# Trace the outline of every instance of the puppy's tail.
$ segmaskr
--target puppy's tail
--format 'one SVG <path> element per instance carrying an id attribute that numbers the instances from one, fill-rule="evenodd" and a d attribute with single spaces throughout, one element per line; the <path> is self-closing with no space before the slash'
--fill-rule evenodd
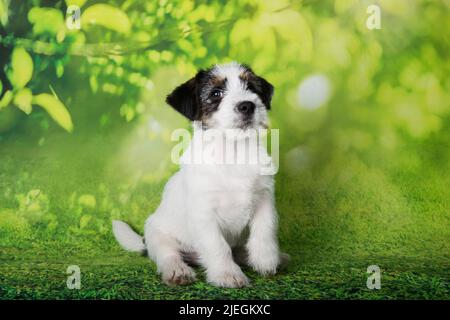
<path id="1" fill-rule="evenodd" d="M 128 251 L 134 252 L 138 252 L 144 255 L 146 254 L 146 248 L 143 237 L 138 234 L 134 231 L 133 231 L 129 225 L 121 221 L 117 220 L 112 220 L 112 227 L 113 233 L 116 239 L 122 248 Z"/>

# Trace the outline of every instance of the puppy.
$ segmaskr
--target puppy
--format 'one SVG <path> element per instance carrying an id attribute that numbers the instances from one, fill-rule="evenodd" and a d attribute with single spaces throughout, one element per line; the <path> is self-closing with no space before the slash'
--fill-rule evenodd
<path id="1" fill-rule="evenodd" d="M 197 278 L 190 265 L 202 265 L 206 271 L 207 281 L 216 286 L 233 288 L 245 286 L 250 282 L 238 264 L 245 263 L 262 275 L 275 274 L 282 260 L 287 260 L 289 256 L 280 253 L 277 238 L 277 214 L 274 201 L 274 184 L 273 175 L 261 175 L 261 164 L 248 163 L 240 164 L 193 164 L 185 161 L 181 168 L 166 184 L 160 206 L 145 222 L 144 238 L 135 233 L 128 225 L 120 221 L 113 221 L 113 232 L 120 245 L 126 250 L 147 253 L 156 264 L 163 281 L 169 285 L 192 283 Z M 267 128 L 267 112 L 270 108 L 274 88 L 269 82 L 255 74 L 249 67 L 234 62 L 199 71 L 197 75 L 175 89 L 166 99 L 167 103 L 194 123 L 193 137 L 186 154 L 209 152 L 208 148 L 217 147 L 218 142 L 208 141 L 200 151 L 197 143 L 204 133 L 214 130 L 238 144 L 248 143 L 248 133 L 253 129 Z M 235 129 L 239 133 L 231 137 L 227 134 L 227 129 Z M 269 158 L 264 148 L 264 155 Z"/>

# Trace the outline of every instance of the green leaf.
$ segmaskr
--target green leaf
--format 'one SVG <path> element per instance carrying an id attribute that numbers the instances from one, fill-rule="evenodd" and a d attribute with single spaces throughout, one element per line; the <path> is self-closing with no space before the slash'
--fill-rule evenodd
<path id="1" fill-rule="evenodd" d="M 13 101 L 16 106 L 28 115 L 31 113 L 32 109 L 32 93 L 30 89 L 28 88 L 22 88 L 15 94 L 14 99 Z"/>
<path id="2" fill-rule="evenodd" d="M 98 91 L 98 82 L 96 76 L 90 76 L 89 81 L 92 92 L 95 93 Z"/>
<path id="3" fill-rule="evenodd" d="M 55 63 L 56 73 L 57 77 L 60 78 L 63 76 L 64 72 L 64 68 L 63 63 L 59 60 Z"/>
<path id="4" fill-rule="evenodd" d="M 87 0 L 67 0 L 65 1 L 67 6 L 74 5 L 79 6 L 77 7 L 82 7 L 86 1 Z"/>
<path id="5" fill-rule="evenodd" d="M 11 67 L 8 71 L 8 78 L 15 89 L 16 88 L 23 88 L 30 80 L 32 76 L 33 70 L 33 62 L 31 57 L 26 50 L 20 47 L 16 47 L 12 53 L 11 62 Z"/>
<path id="6" fill-rule="evenodd" d="M 1 0 L 0 3 L 0 25 L 5 26 L 7 25 L 8 21 L 9 2 L 7 2 L 3 0 Z"/>
<path id="7" fill-rule="evenodd" d="M 88 224 L 92 218 L 92 216 L 88 215 L 83 215 L 80 219 L 80 229 L 84 229 Z"/>
<path id="8" fill-rule="evenodd" d="M 46 34 L 56 35 L 60 32 L 64 32 L 66 27 L 65 25 L 62 11 L 58 9 L 45 7 L 46 8 L 32 7 L 28 13 L 28 19 L 33 26 L 33 33 L 37 35 Z"/>
<path id="9" fill-rule="evenodd" d="M 127 34 L 129 33 L 131 28 L 131 24 L 128 17 L 124 12 L 119 9 L 106 4 L 95 4 L 85 9 L 81 17 L 82 26 L 91 24 L 96 25 L 100 25 L 111 30 L 113 30 L 120 33 Z"/>
<path id="10" fill-rule="evenodd" d="M 85 207 L 91 208 L 95 208 L 96 204 L 96 198 L 92 195 L 88 194 L 84 194 L 79 197 L 78 202 L 81 205 Z"/>
<path id="11" fill-rule="evenodd" d="M 51 94 L 43 93 L 33 97 L 33 103 L 38 105 L 45 109 L 54 120 L 63 128 L 69 132 L 72 132 L 73 128 L 73 124 L 69 113 L 63 103 Z"/>
<path id="12" fill-rule="evenodd" d="M 10 91 L 6 91 L 3 97 L 0 101 L 0 109 L 7 107 L 10 103 L 13 97 L 13 93 Z"/>
<path id="13" fill-rule="evenodd" d="M 46 8 L 32 7 L 28 13 L 28 19 L 33 26 L 33 33 L 37 35 L 49 33 L 55 35 L 59 32 L 64 30 L 65 26 L 64 21 L 63 14 L 60 10 L 53 8 Z"/>

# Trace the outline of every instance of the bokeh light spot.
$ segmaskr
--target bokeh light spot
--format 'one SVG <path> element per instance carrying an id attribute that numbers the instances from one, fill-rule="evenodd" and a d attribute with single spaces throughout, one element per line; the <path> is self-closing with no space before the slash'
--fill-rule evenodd
<path id="1" fill-rule="evenodd" d="M 299 84 L 297 96 L 299 105 L 307 109 L 313 110 L 318 108 L 325 104 L 329 99 L 331 92 L 331 85 L 329 80 L 327 76 L 320 74 L 315 74 L 307 77 Z"/>

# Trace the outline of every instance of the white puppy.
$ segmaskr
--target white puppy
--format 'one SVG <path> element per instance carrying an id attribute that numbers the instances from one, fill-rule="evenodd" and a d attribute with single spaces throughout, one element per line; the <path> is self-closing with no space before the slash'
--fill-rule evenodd
<path id="1" fill-rule="evenodd" d="M 188 264 L 199 264 L 206 269 L 208 283 L 224 287 L 241 287 L 250 283 L 236 262 L 244 262 L 262 275 L 275 274 L 281 262 L 289 257 L 279 252 L 277 237 L 277 214 L 274 202 L 274 183 L 272 175 L 261 175 L 261 164 L 202 164 L 185 162 L 181 168 L 168 182 L 165 188 L 160 206 L 146 221 L 144 239 L 137 234 L 125 223 L 113 220 L 113 233 L 123 248 L 130 251 L 146 252 L 155 262 L 164 282 L 170 285 L 190 283 L 195 280 L 195 272 Z M 217 141 L 206 142 L 204 148 L 199 151 L 196 143 L 209 129 L 223 132 L 225 138 L 232 139 L 238 144 L 248 143 L 246 132 L 252 129 L 267 128 L 267 116 L 273 92 L 273 86 L 262 78 L 254 74 L 250 68 L 236 63 L 218 65 L 206 70 L 199 71 L 196 76 L 178 87 L 167 97 L 167 103 L 194 122 L 194 135 L 187 153 L 205 153 L 211 147 L 217 147 Z M 230 138 L 227 129 L 238 129 L 240 134 Z"/>

